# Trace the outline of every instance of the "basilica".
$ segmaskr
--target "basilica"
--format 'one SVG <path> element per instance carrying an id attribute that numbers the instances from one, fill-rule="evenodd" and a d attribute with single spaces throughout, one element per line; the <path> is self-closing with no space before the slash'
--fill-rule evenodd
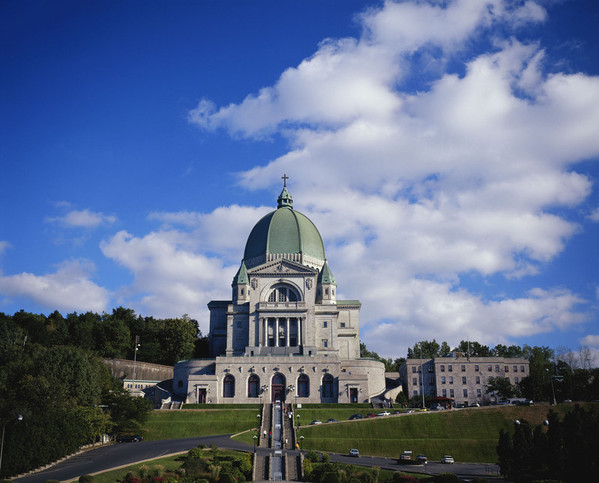
<path id="1" fill-rule="evenodd" d="M 279 400 L 296 403 L 347 403 L 368 402 L 385 391 L 384 365 L 378 361 L 360 358 L 359 315 L 361 304 L 358 300 L 337 300 L 337 280 L 328 264 L 321 235 L 311 220 L 293 208 L 293 200 L 287 189 L 286 176 L 276 209 L 259 220 L 250 232 L 240 266 L 232 282 L 232 299 L 211 301 L 208 305 L 210 312 L 209 340 L 212 359 L 195 359 L 178 362 L 174 367 L 173 392 L 186 403 L 247 403 Z"/>

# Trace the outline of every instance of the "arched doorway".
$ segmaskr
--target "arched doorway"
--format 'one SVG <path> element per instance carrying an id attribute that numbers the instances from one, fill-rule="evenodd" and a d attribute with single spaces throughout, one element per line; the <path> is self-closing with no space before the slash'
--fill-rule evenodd
<path id="1" fill-rule="evenodd" d="M 273 402 L 277 400 L 284 402 L 285 400 L 285 395 L 286 379 L 282 374 L 278 373 L 273 376 L 271 387 L 272 393 L 272 400 Z"/>
<path id="2" fill-rule="evenodd" d="M 299 378 L 298 379 L 298 390 L 297 394 L 299 398 L 308 398 L 310 395 L 310 388 L 309 386 L 310 382 L 309 377 L 305 374 L 301 374 Z"/>

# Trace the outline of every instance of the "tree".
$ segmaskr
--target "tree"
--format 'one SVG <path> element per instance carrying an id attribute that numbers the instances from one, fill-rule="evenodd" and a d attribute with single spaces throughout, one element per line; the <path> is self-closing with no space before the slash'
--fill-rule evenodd
<path id="1" fill-rule="evenodd" d="M 490 377 L 486 385 L 486 394 L 494 392 L 502 399 L 505 399 L 514 397 L 519 395 L 519 390 L 518 386 L 512 385 L 510 382 L 509 378 L 501 377 Z"/>
<path id="2" fill-rule="evenodd" d="M 470 356 L 471 357 L 488 357 L 492 355 L 490 350 L 488 346 L 482 345 L 478 342 L 474 341 L 466 341 L 462 340 L 455 350 L 461 352 Z"/>
<path id="3" fill-rule="evenodd" d="M 439 357 L 441 347 L 434 338 L 432 341 L 421 341 L 414 345 L 413 348 L 408 348 L 408 353 L 407 355 L 408 359 L 413 358 L 430 358 Z"/>
<path id="4" fill-rule="evenodd" d="M 183 359 L 191 358 L 194 352 L 195 346 L 199 331 L 198 322 L 185 315 L 179 319 L 169 319 L 165 320 L 161 334 L 163 353 L 163 363 L 171 365 Z"/>

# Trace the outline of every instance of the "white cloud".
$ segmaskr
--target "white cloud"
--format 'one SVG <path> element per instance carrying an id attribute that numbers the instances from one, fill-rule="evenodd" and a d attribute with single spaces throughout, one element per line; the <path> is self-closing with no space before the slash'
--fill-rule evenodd
<path id="1" fill-rule="evenodd" d="M 0 293 L 8 297 L 26 297 L 51 310 L 67 311 L 90 311 L 101 312 L 107 309 L 109 294 L 106 289 L 97 285 L 89 278 L 94 269 L 93 263 L 85 260 L 71 260 L 62 263 L 54 273 L 43 275 L 37 275 L 25 272 L 18 274 L 5 276 L 0 272 Z"/>
<path id="2" fill-rule="evenodd" d="M 11 245 L 9 242 L 5 241 L 0 241 L 0 256 L 2 256 Z"/>
<path id="3" fill-rule="evenodd" d="M 594 222 L 599 222 L 599 207 L 598 207 L 594 209 L 588 216 L 589 219 Z"/>
<path id="4" fill-rule="evenodd" d="M 238 266 L 226 266 L 220 258 L 208 256 L 201 254 L 196 240 L 189 234 L 174 230 L 151 232 L 140 239 L 124 231 L 120 231 L 108 240 L 101 243 L 101 249 L 104 255 L 131 271 L 135 278 L 131 286 L 122 288 L 117 295 L 123 303 L 134 308 L 140 313 L 149 313 L 158 317 L 170 317 L 179 316 L 186 313 L 199 320 L 204 334 L 208 331 L 208 318 L 206 305 L 210 300 L 231 298 L 230 284 Z"/>
<path id="5" fill-rule="evenodd" d="M 51 223 L 55 223 L 63 226 L 77 228 L 95 228 L 101 225 L 107 225 L 115 223 L 118 219 L 114 216 L 92 211 L 87 209 L 83 210 L 73 210 L 67 213 L 66 215 L 57 217 L 47 217 L 45 221 Z"/>
<path id="6" fill-rule="evenodd" d="M 292 176 L 290 186 L 297 208 L 313 219 L 325 238 L 331 267 L 340 283 L 339 292 L 362 300 L 364 336 L 375 350 L 394 355 L 391 334 L 400 334 L 404 340 L 426 337 L 458 342 L 468 336 L 479 341 L 497 342 L 565 328 L 587 320 L 578 310 L 584 301 L 572 292 L 542 287 L 516 298 L 476 295 L 459 286 L 462 275 L 472 273 L 486 276 L 502 274 L 509 278 L 535 275 L 560 254 L 569 238 L 581 228 L 563 213 L 582 204 L 592 191 L 591 179 L 573 170 L 576 163 L 599 156 L 599 78 L 582 74 L 544 73 L 544 46 L 517 40 L 518 29 L 528 22 L 545 22 L 548 13 L 536 2 L 458 0 L 451 2 L 386 2 L 382 8 L 370 9 L 361 15 L 364 31 L 360 39 L 326 40 L 314 55 L 284 72 L 273 86 L 266 86 L 240 103 L 219 107 L 205 100 L 190 115 L 190 120 L 207 129 L 223 128 L 236 135 L 259 138 L 278 129 L 289 138 L 292 149 L 280 158 L 241 173 L 241 185 L 253 189 L 272 186 L 284 171 Z M 474 51 L 472 46 L 482 38 L 493 46 L 487 51 Z M 444 69 L 451 62 L 463 62 L 463 75 Z M 427 81 L 416 91 L 409 82 L 420 76 Z M 589 218 L 597 222 L 599 215 L 594 211 Z"/>

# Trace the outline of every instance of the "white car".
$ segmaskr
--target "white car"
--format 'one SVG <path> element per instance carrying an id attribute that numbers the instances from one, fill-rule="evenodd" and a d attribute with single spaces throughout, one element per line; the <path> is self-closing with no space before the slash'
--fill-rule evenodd
<path id="1" fill-rule="evenodd" d="M 359 457 L 359 450 L 357 449 L 350 449 L 349 452 L 349 456 L 355 457 Z"/>
<path id="2" fill-rule="evenodd" d="M 319 425 L 323 423 L 319 420 L 314 420 L 309 424 L 312 425 Z"/>
<path id="3" fill-rule="evenodd" d="M 441 463 L 446 464 L 452 464 L 454 463 L 454 459 L 452 456 L 448 455 L 444 455 L 441 459 Z"/>
<path id="4" fill-rule="evenodd" d="M 380 412 L 376 415 L 380 417 L 381 416 L 388 416 L 391 414 L 387 411 L 384 411 Z"/>

